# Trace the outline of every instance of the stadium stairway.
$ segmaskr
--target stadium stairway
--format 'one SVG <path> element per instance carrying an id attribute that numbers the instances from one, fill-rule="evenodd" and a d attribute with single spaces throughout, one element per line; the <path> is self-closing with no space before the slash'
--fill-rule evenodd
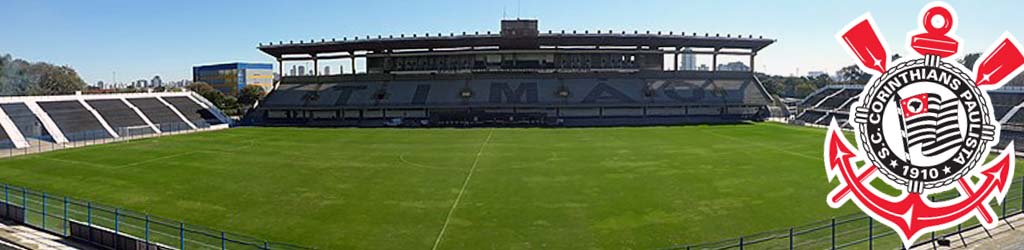
<path id="1" fill-rule="evenodd" d="M 202 97 L 191 92 L 166 92 L 162 93 L 128 93 L 87 95 L 27 96 L 0 97 L 0 144 L 0 148 L 20 149 L 24 151 L 67 148 L 64 144 L 74 143 L 78 145 L 109 141 L 124 136 L 138 137 L 144 135 L 226 128 L 233 123 L 228 117 Z"/>

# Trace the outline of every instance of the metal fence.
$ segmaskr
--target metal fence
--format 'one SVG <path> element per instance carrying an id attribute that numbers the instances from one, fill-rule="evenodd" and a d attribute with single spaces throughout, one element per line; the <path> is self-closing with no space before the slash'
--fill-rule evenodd
<path id="1" fill-rule="evenodd" d="M 9 139 L 4 139 L 0 140 L 0 158 L 45 152 L 50 151 L 116 142 L 127 141 L 145 138 L 179 134 L 210 130 L 216 128 L 206 127 L 200 127 L 193 129 L 183 122 L 181 123 L 175 123 L 153 124 L 163 133 L 156 133 L 148 126 L 120 127 L 111 128 L 120 136 L 116 138 L 111 137 L 109 132 L 105 130 L 93 130 L 74 133 L 68 133 L 64 136 L 70 141 L 65 143 L 55 143 L 49 135 L 27 135 L 26 139 L 29 144 L 29 147 L 19 148 L 15 148 L 13 142 Z"/>
<path id="2" fill-rule="evenodd" d="M 859 249 L 897 249 L 906 248 L 893 230 L 862 213 L 856 213 L 803 225 L 758 233 L 725 240 L 688 245 L 673 246 L 665 249 L 684 249 L 688 250 L 705 249 L 844 249 L 852 248 Z M 991 202 L 992 207 L 1002 221 L 1024 213 L 1024 176 L 1014 180 L 1002 204 Z M 962 233 L 980 227 L 978 222 L 973 219 L 956 227 L 927 235 L 918 240 L 912 247 L 934 244 L 935 239 L 948 238 L 966 243 L 963 239 Z M 955 193 L 943 193 L 929 197 L 935 201 L 948 200 L 959 196 Z"/>
<path id="3" fill-rule="evenodd" d="M 112 243 L 114 249 L 233 249 L 254 249 L 267 250 L 272 249 L 293 250 L 310 249 L 314 248 L 264 240 L 248 236 L 220 231 L 169 219 L 149 215 L 119 208 L 47 193 L 7 184 L 3 184 L 3 202 L 0 206 L 3 217 L 20 219 L 22 223 L 41 230 L 66 237 L 98 242 L 109 247 Z M 117 246 L 118 242 L 129 242 L 129 240 L 119 240 L 114 236 L 125 237 L 146 247 L 135 246 Z"/>

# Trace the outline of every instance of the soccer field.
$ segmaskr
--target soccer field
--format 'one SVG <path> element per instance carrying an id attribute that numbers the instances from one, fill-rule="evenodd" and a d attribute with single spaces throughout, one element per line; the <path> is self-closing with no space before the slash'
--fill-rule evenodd
<path id="1" fill-rule="evenodd" d="M 834 184 L 827 181 L 821 159 L 824 130 L 767 123 L 730 125 L 616 128 L 578 128 L 378 129 L 240 128 L 85 147 L 0 160 L 0 181 L 103 203 L 219 229 L 324 249 L 591 249 L 655 248 L 721 239 L 812 222 L 857 211 L 850 205 L 834 211 L 823 200 Z"/>

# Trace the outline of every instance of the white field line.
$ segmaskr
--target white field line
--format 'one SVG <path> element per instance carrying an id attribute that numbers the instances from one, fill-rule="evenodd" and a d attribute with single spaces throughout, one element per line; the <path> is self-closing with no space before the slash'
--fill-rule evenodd
<path id="1" fill-rule="evenodd" d="M 480 147 L 476 155 L 473 163 L 466 177 L 456 198 L 447 214 L 443 225 L 438 235 L 432 248 L 432 250 L 438 249 L 439 244 L 443 237 L 447 227 L 450 222 L 451 217 L 459 203 L 477 166 L 484 149 L 491 139 L 493 133 L 493 129 L 489 131 L 487 138 Z"/>

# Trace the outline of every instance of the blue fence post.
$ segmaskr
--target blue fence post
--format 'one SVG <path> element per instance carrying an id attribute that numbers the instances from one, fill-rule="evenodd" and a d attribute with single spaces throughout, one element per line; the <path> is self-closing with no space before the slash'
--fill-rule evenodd
<path id="1" fill-rule="evenodd" d="M 739 249 L 742 250 L 744 249 L 744 238 L 741 236 L 739 239 Z"/>
<path id="2" fill-rule="evenodd" d="M 119 209 L 115 207 L 114 212 L 115 217 L 114 220 L 115 224 L 114 222 L 115 239 L 120 233 L 119 232 Z M 117 249 L 119 244 L 117 240 L 115 240 L 114 243 L 114 248 Z"/>
<path id="3" fill-rule="evenodd" d="M 27 193 L 27 189 L 24 187 L 22 187 L 22 197 L 23 195 L 22 203 L 24 211 L 26 216 L 23 216 L 23 223 L 28 224 L 28 212 Z"/>
<path id="4" fill-rule="evenodd" d="M 4 186 L 4 199 L 5 207 L 9 213 L 10 206 L 9 195 L 9 189 L 8 184 L 5 183 Z"/>
<path id="5" fill-rule="evenodd" d="M 794 249 L 794 228 L 792 227 L 790 227 L 789 232 L 789 249 L 792 250 Z"/>
<path id="6" fill-rule="evenodd" d="M 869 249 L 873 249 L 873 217 L 872 219 L 869 215 L 868 219 L 869 221 L 869 236 L 868 240 L 869 244 Z"/>
<path id="7" fill-rule="evenodd" d="M 68 203 L 68 198 L 66 195 L 64 198 L 64 208 L 63 206 L 64 212 L 62 226 L 62 230 L 65 237 L 68 236 L 67 228 L 68 222 L 69 224 L 68 211 L 69 206 Z"/>
<path id="8" fill-rule="evenodd" d="M 183 250 L 185 249 L 185 226 L 184 222 L 182 222 L 179 224 L 180 242 L 180 249 Z"/>
<path id="9" fill-rule="evenodd" d="M 91 202 L 87 202 L 87 223 L 90 228 L 92 225 L 92 211 Z"/>
<path id="10" fill-rule="evenodd" d="M 150 247 L 150 218 L 148 214 L 146 214 L 145 217 L 145 235 L 146 249 L 149 249 Z"/>
<path id="11" fill-rule="evenodd" d="M 43 192 L 42 195 L 42 228 L 45 232 L 46 228 L 47 210 L 47 196 L 45 192 Z"/>
<path id="12" fill-rule="evenodd" d="M 90 240 L 94 240 L 92 232 L 93 232 L 92 225 L 92 209 L 91 202 L 87 202 L 87 224 L 89 228 L 87 230 L 89 236 L 88 236 Z"/>
<path id="13" fill-rule="evenodd" d="M 270 248 L 269 249 L 269 245 L 268 241 L 264 240 L 264 244 L 263 249 L 265 250 L 269 250 Z"/>
<path id="14" fill-rule="evenodd" d="M 1004 199 L 1004 203 L 1003 201 L 1001 205 L 1002 207 L 1002 213 L 999 219 L 1005 219 L 1006 217 L 1006 211 L 1007 203 L 1005 201 L 1005 196 Z"/>
<path id="15" fill-rule="evenodd" d="M 225 234 L 222 230 L 221 234 L 222 250 L 226 250 L 226 239 Z"/>
<path id="16" fill-rule="evenodd" d="M 829 249 L 836 249 L 835 246 L 835 227 L 836 225 L 835 218 L 832 218 L 831 221 L 831 248 Z"/>

